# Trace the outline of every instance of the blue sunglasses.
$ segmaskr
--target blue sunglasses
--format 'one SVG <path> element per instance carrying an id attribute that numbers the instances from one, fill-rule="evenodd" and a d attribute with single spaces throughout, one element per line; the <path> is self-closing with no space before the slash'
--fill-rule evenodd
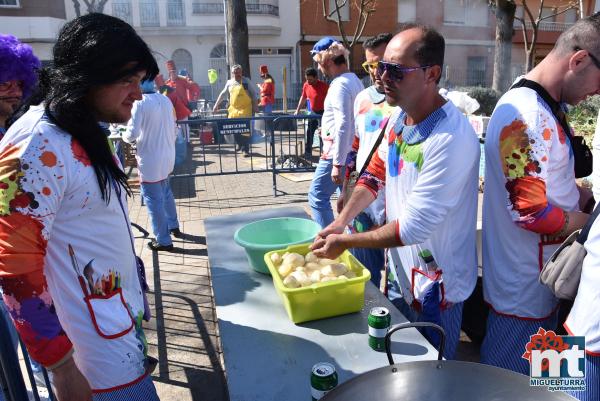
<path id="1" fill-rule="evenodd" d="M 389 79 L 395 81 L 399 81 L 403 79 L 405 74 L 414 71 L 431 67 L 431 65 L 427 65 L 414 67 L 404 67 L 399 64 L 380 61 L 378 63 L 376 72 L 378 76 L 382 76 L 384 72 L 387 72 Z"/>

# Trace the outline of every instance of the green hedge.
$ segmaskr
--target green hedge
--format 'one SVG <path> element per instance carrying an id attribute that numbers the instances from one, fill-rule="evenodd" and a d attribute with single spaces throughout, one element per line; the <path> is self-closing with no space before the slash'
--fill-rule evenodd
<path id="1" fill-rule="evenodd" d="M 598 111 L 600 108 L 600 96 L 593 96 L 582 102 L 576 106 L 570 108 L 568 115 L 569 121 L 571 125 L 577 134 L 585 136 L 588 140 L 588 144 L 590 144 L 591 138 L 595 130 L 598 116 Z"/>

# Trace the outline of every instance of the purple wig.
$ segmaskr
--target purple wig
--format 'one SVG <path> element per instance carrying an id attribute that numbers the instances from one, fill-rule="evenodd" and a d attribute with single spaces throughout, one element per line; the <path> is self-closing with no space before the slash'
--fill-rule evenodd
<path id="1" fill-rule="evenodd" d="M 6 35 L 0 34 L 0 84 L 12 80 L 18 80 L 23 82 L 23 99 L 29 95 L 36 84 L 37 80 L 37 71 L 40 67 L 40 62 L 37 57 L 33 54 L 32 48 L 28 45 L 19 42 L 17 38 L 11 35 Z"/>

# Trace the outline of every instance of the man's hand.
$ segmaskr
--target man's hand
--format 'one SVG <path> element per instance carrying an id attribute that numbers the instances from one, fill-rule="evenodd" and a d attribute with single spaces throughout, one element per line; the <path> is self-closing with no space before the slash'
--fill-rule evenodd
<path id="1" fill-rule="evenodd" d="M 591 214 L 594 207 L 594 203 L 592 203 L 593 195 L 592 191 L 588 188 L 578 185 L 577 187 L 580 195 L 579 204 L 580 210 L 585 213 Z"/>
<path id="2" fill-rule="evenodd" d="M 337 211 L 338 214 L 342 212 L 344 205 L 344 192 L 343 189 L 339 196 L 336 203 Z"/>
<path id="3" fill-rule="evenodd" d="M 294 115 L 298 115 L 299 114 L 299 110 L 297 110 L 299 109 L 295 110 Z"/>
<path id="4" fill-rule="evenodd" d="M 59 401 L 92 401 L 92 392 L 89 383 L 79 370 L 72 357 L 66 362 L 52 371 L 52 381 L 53 387 Z"/>
<path id="5" fill-rule="evenodd" d="M 342 168 L 339 166 L 333 166 L 331 176 L 332 180 L 335 184 L 340 185 L 343 183 L 342 172 Z"/>
<path id="6" fill-rule="evenodd" d="M 344 237 L 345 238 L 346 234 L 330 234 L 325 238 L 318 236 L 313 243 L 310 248 L 316 256 L 320 258 L 324 258 L 335 259 L 340 255 L 347 249 L 343 242 Z"/>
<path id="7" fill-rule="evenodd" d="M 333 234 L 341 234 L 345 231 L 345 226 L 334 221 L 329 225 L 322 230 L 317 234 L 317 239 L 321 238 L 325 238 L 330 235 Z"/>

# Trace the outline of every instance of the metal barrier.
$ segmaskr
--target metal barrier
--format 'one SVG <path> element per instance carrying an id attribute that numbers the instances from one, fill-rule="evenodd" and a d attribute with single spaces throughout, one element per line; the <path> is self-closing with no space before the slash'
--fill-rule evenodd
<path id="1" fill-rule="evenodd" d="M 8 326 L 13 323 L 7 321 L 4 316 L 0 316 L 0 394 L 8 401 L 30 401 L 29 395 L 19 361 L 17 350 L 13 345 L 13 340 L 11 336 L 11 332 L 15 328 Z M 31 394 L 34 401 L 41 401 L 40 396 L 38 391 L 34 374 L 32 370 L 29 356 L 22 342 L 19 341 L 31 389 Z M 52 401 L 56 400 L 51 388 L 49 377 L 45 369 L 42 372 L 45 384 L 48 391 L 48 398 Z"/>
<path id="2" fill-rule="evenodd" d="M 307 172 L 315 170 L 311 143 L 309 157 L 305 157 L 305 143 L 310 122 L 314 129 L 319 123 L 321 115 L 269 115 L 246 118 L 200 118 L 177 122 L 181 125 L 187 125 L 191 136 L 200 138 L 200 146 L 191 149 L 193 153 L 199 150 L 199 154 L 191 154 L 198 166 L 192 165 L 192 167 L 200 167 L 200 171 L 186 172 L 177 167 L 172 178 L 267 172 L 272 172 L 273 182 L 273 196 L 277 196 L 277 174 L 284 172 Z"/>

